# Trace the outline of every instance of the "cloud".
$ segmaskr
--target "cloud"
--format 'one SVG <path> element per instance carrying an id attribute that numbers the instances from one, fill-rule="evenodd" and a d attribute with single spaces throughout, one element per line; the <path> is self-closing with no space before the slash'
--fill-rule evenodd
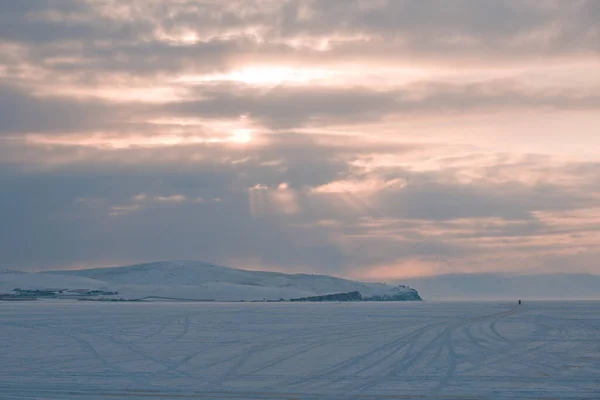
<path id="1" fill-rule="evenodd" d="M 57 132 L 69 132 L 93 129 L 110 129 L 115 126 L 112 122 L 118 119 L 119 110 L 111 107 L 102 101 L 85 101 L 61 97 L 41 98 L 33 96 L 18 88 L 0 84 L 0 113 L 4 116 L 0 121 L 0 134 L 11 135 L 36 132 L 52 133 Z"/>
<path id="2" fill-rule="evenodd" d="M 188 69 L 191 62 L 200 60 L 210 68 L 227 68 L 234 62 L 261 59 L 272 60 L 333 58 L 357 61 L 366 56 L 391 60 L 408 56 L 449 61 L 458 55 L 468 59 L 497 58 L 504 59 L 587 53 L 597 54 L 599 40 L 595 16 L 600 14 L 595 1 L 562 2 L 511 0 L 477 4 L 464 0 L 441 6 L 436 1 L 421 1 L 365 2 L 361 0 L 347 1 L 233 1 L 225 3 L 208 1 L 162 3 L 157 1 L 100 2 L 71 0 L 49 3 L 38 1 L 25 1 L 23 6 L 3 5 L 0 35 L 4 40 L 34 46 L 54 46 L 52 55 L 79 57 L 89 62 L 80 64 L 113 71 L 134 70 L 138 73 Z M 83 45 L 69 48 L 55 46 L 61 42 L 75 40 Z M 44 59 L 50 55 L 43 47 L 33 54 Z M 27 23 L 32 29 L 19 29 Z M 68 65 L 58 63 L 59 69 Z"/>
<path id="3" fill-rule="evenodd" d="M 119 216 L 123 215 L 140 210 L 141 206 L 138 204 L 133 204 L 131 205 L 116 205 L 111 207 L 109 212 L 108 215 L 113 216 Z"/>
<path id="4" fill-rule="evenodd" d="M 575 182 L 574 186 L 523 183 L 516 181 L 518 174 L 513 173 L 505 184 L 491 184 L 484 179 L 461 184 L 456 182 L 455 175 L 469 167 L 467 163 L 451 173 L 392 169 L 358 173 L 347 167 L 338 171 L 342 180 L 306 178 L 283 173 L 266 185 L 267 171 L 292 162 L 275 147 L 281 163 L 263 167 L 264 159 L 258 158 L 234 168 L 225 163 L 206 164 L 182 170 L 175 160 L 148 174 L 150 165 L 146 163 L 131 167 L 72 173 L 70 168 L 46 172 L 21 172 L 5 175 L 1 183 L 5 189 L 1 209 L 8 236 L 2 238 L 10 266 L 23 267 L 30 265 L 54 267 L 91 258 L 110 264 L 125 261 L 178 258 L 205 258 L 215 262 L 250 259 L 283 269 L 303 269 L 338 274 L 358 274 L 369 266 L 436 265 L 452 260 L 470 265 L 477 259 L 491 259 L 488 269 L 502 268 L 501 257 L 508 250 L 519 257 L 541 254 L 563 258 L 570 246 L 563 241 L 571 235 L 580 234 L 587 238 L 576 240 L 584 247 L 597 237 L 600 227 L 591 220 L 566 218 L 574 210 L 589 216 L 591 206 L 600 207 L 599 192 L 588 192 L 585 185 Z M 25 256 L 17 251 L 19 242 L 30 236 L 42 242 L 38 254 Z M 589 183 L 593 185 L 593 165 L 554 166 L 554 176 L 569 176 L 576 171 L 590 169 Z M 325 151 L 332 156 L 334 149 L 313 144 L 306 154 Z M 247 178 L 237 187 L 230 184 L 244 172 Z M 256 195 L 247 190 L 262 192 L 262 205 L 256 205 Z M 41 184 L 47 188 L 43 197 L 36 197 Z M 57 250 L 77 245 L 77 253 Z M 20 205 L 18 214 L 8 206 L 14 202 Z M 339 146 L 340 155 L 351 149 Z M 222 198 L 220 202 L 199 199 Z M 160 241 L 162 247 L 147 247 Z M 315 191 L 319 187 L 337 190 Z"/>
<path id="5" fill-rule="evenodd" d="M 600 236 L 600 144 L 597 133 L 600 103 L 599 2 L 506 0 L 479 2 L 325 0 L 189 1 L 130 0 L 126 1 L 25 0 L 0 3 L 0 221 L 0 251 L 9 267 L 28 269 L 81 265 L 105 265 L 175 258 L 186 258 L 276 270 L 320 272 L 373 279 L 456 271 L 555 270 L 566 263 L 581 271 L 598 272 L 593 248 Z"/>
<path id="6" fill-rule="evenodd" d="M 108 210 L 108 215 L 115 217 L 124 215 L 150 208 L 167 205 L 196 204 L 205 202 L 205 199 L 201 197 L 192 198 L 182 194 L 163 195 L 149 196 L 144 193 L 140 193 L 131 197 L 129 204 L 112 205 Z M 219 202 L 221 198 L 214 198 L 210 201 Z"/>
<path id="7" fill-rule="evenodd" d="M 376 193 L 385 189 L 394 188 L 400 189 L 407 185 L 405 180 L 399 178 L 387 181 L 383 181 L 375 179 L 371 180 L 365 180 L 367 179 L 351 181 L 350 180 L 334 181 L 324 185 L 319 186 L 313 189 L 314 192 L 319 193 L 345 194 L 346 193 Z"/>

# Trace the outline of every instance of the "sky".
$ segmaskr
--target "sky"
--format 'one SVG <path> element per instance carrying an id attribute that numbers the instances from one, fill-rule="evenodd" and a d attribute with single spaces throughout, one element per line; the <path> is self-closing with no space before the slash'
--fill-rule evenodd
<path id="1" fill-rule="evenodd" d="M 328 274 L 363 280 L 385 280 L 453 273 L 600 273 L 600 1 L 592 0 L 387 0 L 24 0 L 0 1 L 0 263 L 9 268 L 30 271 L 100 267 L 160 260 L 201 260 L 239 268 Z"/>

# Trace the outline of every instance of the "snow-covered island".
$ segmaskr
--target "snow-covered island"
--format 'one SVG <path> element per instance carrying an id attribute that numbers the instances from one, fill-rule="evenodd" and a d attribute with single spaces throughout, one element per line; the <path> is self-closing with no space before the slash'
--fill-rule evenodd
<path id="1" fill-rule="evenodd" d="M 293 274 L 235 269 L 202 262 L 190 261 L 166 261 L 119 267 L 78 270 L 66 270 L 37 273 L 29 273 L 7 270 L 0 272 L 0 296 L 2 300 L 9 300 L 44 297 L 96 300 L 134 300 L 227 301 L 422 301 L 417 290 L 401 285 L 396 286 L 383 283 L 370 283 L 354 281 L 324 275 L 302 274 Z"/>

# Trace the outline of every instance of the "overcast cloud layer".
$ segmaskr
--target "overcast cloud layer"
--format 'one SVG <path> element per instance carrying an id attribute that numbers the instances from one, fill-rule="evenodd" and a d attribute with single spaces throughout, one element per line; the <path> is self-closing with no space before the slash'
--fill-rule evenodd
<path id="1" fill-rule="evenodd" d="M 198 259 L 243 268 L 323 273 L 360 279 L 379 280 L 457 272 L 600 272 L 600 38 L 600 1 L 514 0 L 469 1 L 399 0 L 188 0 L 21 0 L 0 2 L 0 261 L 8 268 L 31 270 L 106 266 L 157 260 Z"/>

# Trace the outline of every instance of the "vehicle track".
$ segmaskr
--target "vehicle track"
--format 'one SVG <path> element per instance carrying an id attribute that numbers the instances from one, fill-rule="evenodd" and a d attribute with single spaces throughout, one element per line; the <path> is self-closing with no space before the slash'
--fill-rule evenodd
<path id="1" fill-rule="evenodd" d="M 415 330 L 409 333 L 384 344 L 368 352 L 356 356 L 328 368 L 320 373 L 299 379 L 289 383 L 285 386 L 291 387 L 309 383 L 311 386 L 319 384 L 319 381 L 330 381 L 334 384 L 345 378 L 343 377 L 335 379 L 334 375 L 339 372 L 342 372 L 353 366 L 359 365 L 376 354 L 389 349 L 393 348 L 392 352 L 390 352 L 383 357 L 369 364 L 365 370 L 387 359 L 399 351 L 406 346 L 410 346 L 414 344 L 415 340 L 421 336 L 426 332 L 443 324 L 443 322 L 438 322 L 432 324 L 426 325 Z M 414 340 L 407 340 L 412 338 Z M 395 348 L 393 346 L 400 346 Z"/>
<path id="2" fill-rule="evenodd" d="M 465 393 L 479 399 L 597 399 L 597 377 L 600 372 L 600 319 L 576 304 L 555 306 L 544 304 L 498 309 L 492 304 L 356 305 L 323 305 L 313 307 L 255 306 L 250 317 L 244 307 L 210 306 L 178 308 L 171 306 L 138 315 L 139 305 L 116 308 L 93 304 L 92 308 L 106 312 L 98 316 L 81 313 L 81 308 L 59 308 L 54 313 L 30 308 L 35 312 L 0 316 L 0 337 L 8 339 L 1 348 L 0 398 L 8 400 L 43 399 L 80 400 L 92 398 L 169 399 L 300 399 L 304 400 L 379 399 L 466 399 Z M 149 330 L 150 340 L 131 340 L 145 337 L 144 328 Z M 301 313 L 284 315 L 290 309 Z"/>

